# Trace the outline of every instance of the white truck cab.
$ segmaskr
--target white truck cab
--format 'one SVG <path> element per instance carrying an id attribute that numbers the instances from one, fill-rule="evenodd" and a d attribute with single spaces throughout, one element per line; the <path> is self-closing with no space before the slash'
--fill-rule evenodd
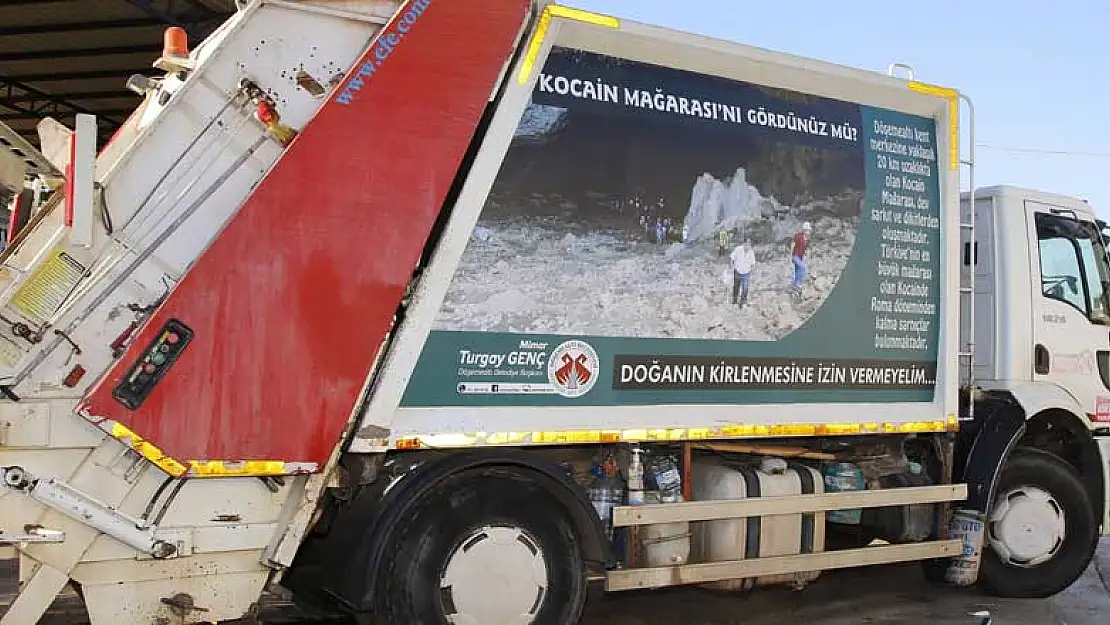
<path id="1" fill-rule="evenodd" d="M 1009 186 L 997 186 L 977 190 L 975 207 L 976 239 L 975 260 L 975 379 L 982 388 L 1014 392 L 1031 416 L 1048 409 L 1066 409 L 1092 429 L 1110 430 L 1110 266 L 1094 209 L 1087 203 L 1073 198 Z"/>
<path id="2" fill-rule="evenodd" d="M 963 282 L 974 291 L 973 320 L 964 306 L 964 333 L 974 323 L 974 386 L 988 395 L 1008 397 L 1025 415 L 1024 432 L 1015 432 L 1010 446 L 1048 452 L 1071 463 L 1084 484 L 1102 534 L 1110 527 L 1110 516 L 1100 503 L 1108 500 L 1110 480 L 1105 459 L 1110 456 L 1110 268 L 1101 224 L 1092 206 L 1080 199 L 1012 186 L 992 186 L 975 190 L 973 246 L 965 232 L 963 243 L 963 266 L 974 266 L 974 280 Z M 995 504 L 984 534 L 994 553 L 1010 556 L 1011 564 L 1030 567 L 1054 555 L 1068 530 L 1078 525 L 1052 496 L 1040 488 L 998 486 L 996 503 L 1011 498 L 1015 505 Z M 1036 519 L 1037 536 L 1005 527 L 1006 514 L 1022 506 L 1025 519 Z M 963 194 L 963 208 L 966 217 L 971 196 Z"/>
<path id="3" fill-rule="evenodd" d="M 1066 410 L 1092 430 L 1110 430 L 1110 268 L 1096 215 L 1089 203 L 1073 198 L 1010 186 L 997 186 L 977 190 L 975 206 L 976 240 L 975 259 L 975 379 L 980 388 L 1010 391 L 1017 397 L 1030 417 L 1050 409 Z M 965 240 L 964 266 L 968 263 L 968 247 Z"/>

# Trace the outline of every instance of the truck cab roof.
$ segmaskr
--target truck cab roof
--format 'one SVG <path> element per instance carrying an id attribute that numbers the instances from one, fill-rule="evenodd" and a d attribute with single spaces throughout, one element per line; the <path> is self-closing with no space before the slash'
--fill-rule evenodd
<path id="1" fill-rule="evenodd" d="M 997 199 L 1028 200 L 1074 210 L 1091 216 L 1095 216 L 1095 209 L 1085 200 L 1076 197 L 1013 185 L 993 185 L 974 189 L 976 199 Z M 961 201 L 966 201 L 970 196 L 970 192 L 964 190 L 961 194 Z"/>

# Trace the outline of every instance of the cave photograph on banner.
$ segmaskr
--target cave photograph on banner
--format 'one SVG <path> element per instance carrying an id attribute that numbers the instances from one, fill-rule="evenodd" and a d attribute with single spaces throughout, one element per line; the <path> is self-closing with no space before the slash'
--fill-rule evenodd
<path id="1" fill-rule="evenodd" d="M 402 406 L 674 405 L 718 403 L 921 402 L 934 400 L 942 306 L 941 196 L 935 119 L 869 105 L 556 46 L 543 63 L 483 205 L 455 207 L 456 217 L 473 223 L 402 397 Z"/>
<path id="2" fill-rule="evenodd" d="M 552 56 L 520 124 L 439 314 L 436 330 L 763 341 L 780 339 L 800 327 L 825 301 L 843 273 L 858 232 L 865 184 L 864 157 L 858 143 L 842 144 L 787 132 L 777 137 L 748 127 L 745 110 L 710 92 L 671 103 L 673 110 L 649 88 L 625 94 L 628 83 L 653 84 L 653 67 L 558 49 Z M 855 107 L 817 104 L 822 120 L 860 117 Z M 806 96 L 759 88 L 762 98 L 806 105 Z M 649 109 L 628 101 L 647 99 Z M 683 87 L 666 80 L 667 91 Z"/>

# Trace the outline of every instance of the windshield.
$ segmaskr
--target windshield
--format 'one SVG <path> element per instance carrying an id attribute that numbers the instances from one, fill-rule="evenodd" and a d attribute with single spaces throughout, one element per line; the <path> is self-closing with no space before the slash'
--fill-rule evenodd
<path id="1" fill-rule="evenodd" d="M 1036 224 L 1039 248 L 1042 292 L 1044 296 L 1070 305 L 1082 313 L 1095 323 L 1110 325 L 1110 266 L 1101 229 L 1093 223 L 1080 220 L 1069 214 L 1036 213 Z"/>

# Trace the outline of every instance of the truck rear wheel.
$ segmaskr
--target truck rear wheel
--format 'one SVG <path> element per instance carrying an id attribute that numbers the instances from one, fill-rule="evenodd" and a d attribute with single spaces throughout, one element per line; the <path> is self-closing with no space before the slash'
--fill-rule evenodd
<path id="1" fill-rule="evenodd" d="M 513 469 L 484 468 L 461 473 L 440 482 L 418 500 L 393 539 L 383 563 L 376 600 L 376 614 L 382 622 L 415 625 L 479 624 L 484 625 L 573 625 L 579 623 L 586 597 L 586 575 L 580 542 L 568 514 L 554 497 Z"/>
<path id="2" fill-rule="evenodd" d="M 1014 451 L 1006 461 L 984 529 L 984 548 L 980 582 L 987 591 L 996 596 L 1018 598 L 1044 598 L 1060 592 L 1076 581 L 1087 568 L 1097 547 L 1098 534 L 1095 513 L 1089 497 L 1075 469 L 1055 454 L 1033 449 L 1021 448 Z"/>

